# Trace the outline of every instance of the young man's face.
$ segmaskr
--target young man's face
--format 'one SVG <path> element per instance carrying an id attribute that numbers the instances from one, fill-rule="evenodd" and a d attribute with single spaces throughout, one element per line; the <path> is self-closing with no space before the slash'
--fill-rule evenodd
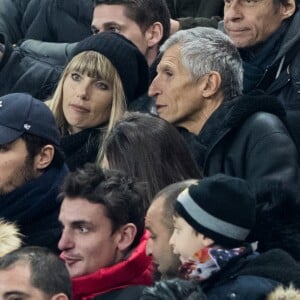
<path id="1" fill-rule="evenodd" d="M 133 20 L 126 16 L 126 6 L 119 4 L 121 5 L 116 4 L 112 5 L 101 4 L 96 6 L 93 13 L 92 28 L 93 32 L 95 33 L 107 31 L 113 31 L 123 35 L 134 43 L 145 56 L 148 47 L 147 42 L 146 35 L 142 31 L 138 24 Z"/>
<path id="2" fill-rule="evenodd" d="M 49 296 L 39 289 L 33 286 L 32 285 L 30 279 L 31 274 L 30 273 L 30 268 L 28 264 L 24 262 L 18 262 L 4 270 L 0 270 L 0 299 L 3 300 L 15 299 L 24 300 L 48 300 Z"/>
<path id="3" fill-rule="evenodd" d="M 292 15 L 295 8 L 294 5 L 286 7 L 283 4 L 275 5 L 273 0 L 252 0 L 248 1 L 244 0 L 224 0 L 224 26 L 226 32 L 238 48 L 244 48 L 256 45 L 264 41 L 281 26 L 283 20 Z M 291 3 L 295 0 L 289 0 Z"/>
<path id="4" fill-rule="evenodd" d="M 34 159 L 30 159 L 26 146 L 25 142 L 20 138 L 19 138 L 13 142 L 4 145 L 0 145 L 0 196 L 8 193 L 23 185 L 30 180 L 36 177 L 37 173 L 34 166 Z"/>
<path id="5" fill-rule="evenodd" d="M 154 264 L 156 265 L 158 271 L 165 277 L 173 277 L 177 274 L 180 263 L 177 255 L 174 255 L 172 247 L 169 244 L 169 240 L 173 229 L 167 227 L 167 220 L 164 220 L 165 216 L 164 211 L 164 202 L 165 200 L 163 196 L 161 196 L 153 202 L 147 212 L 145 223 L 146 227 L 150 232 L 150 237 L 147 244 L 146 251 L 147 255 L 152 256 Z M 173 223 L 171 219 L 169 223 Z"/>
<path id="6" fill-rule="evenodd" d="M 81 198 L 71 198 L 65 197 L 61 206 L 59 217 L 63 230 L 58 246 L 61 251 L 61 258 L 64 260 L 71 277 L 76 277 L 92 273 L 104 267 L 110 266 L 116 263 L 120 260 L 120 252 L 118 248 L 118 242 L 119 236 L 117 230 L 113 235 L 111 221 L 106 215 L 106 208 L 101 204 L 95 204 Z"/>
<path id="7" fill-rule="evenodd" d="M 180 261 L 183 262 L 192 257 L 198 251 L 206 247 L 206 244 L 204 240 L 204 236 L 201 234 L 196 232 L 183 218 L 178 216 L 174 216 L 174 230 L 169 242 L 172 247 L 175 254 L 179 255 Z"/>

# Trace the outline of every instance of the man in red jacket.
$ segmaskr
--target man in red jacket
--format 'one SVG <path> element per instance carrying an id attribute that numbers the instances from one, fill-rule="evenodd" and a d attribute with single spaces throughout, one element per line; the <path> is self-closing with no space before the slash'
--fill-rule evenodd
<path id="1" fill-rule="evenodd" d="M 90 164 L 83 169 L 75 171 L 66 178 L 62 190 L 63 199 L 59 216 L 63 229 L 62 235 L 58 246 L 61 251 L 61 255 L 72 278 L 73 299 L 91 299 L 101 294 L 101 300 L 105 293 L 117 290 L 125 294 L 123 299 L 136 299 L 129 293 L 133 293 L 137 297 L 141 287 L 131 288 L 136 285 L 150 285 L 152 281 L 152 262 L 145 252 L 145 248 L 148 236 L 144 229 L 144 221 L 145 209 L 142 189 L 139 185 L 120 172 L 111 170 L 103 171 L 97 166 Z"/>

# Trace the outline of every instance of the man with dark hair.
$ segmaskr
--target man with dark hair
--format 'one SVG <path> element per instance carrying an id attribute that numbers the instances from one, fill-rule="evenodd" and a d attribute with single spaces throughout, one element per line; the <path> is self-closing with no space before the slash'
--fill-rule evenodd
<path id="1" fill-rule="evenodd" d="M 66 300 L 71 299 L 71 280 L 68 272 L 63 262 L 47 248 L 32 246 L 12 251 L 0 259 L 0 299 L 17 299 L 54 300 Z"/>
<path id="2" fill-rule="evenodd" d="M 62 235 L 58 245 L 63 259 L 72 278 L 73 290 L 73 299 L 90 299 L 98 295 L 102 299 L 111 296 L 111 290 L 114 295 L 118 294 L 123 299 L 137 299 L 143 287 L 134 287 L 138 285 L 150 285 L 152 281 L 152 259 L 146 256 L 145 250 L 148 234 L 144 230 L 145 205 L 143 196 L 144 192 L 140 184 L 134 182 L 121 172 L 113 170 L 102 171 L 97 165 L 87 164 L 84 169 L 80 169 L 68 175 L 62 188 L 62 194 L 63 199 L 60 210 L 59 219 L 63 227 Z"/>
<path id="3" fill-rule="evenodd" d="M 64 163 L 63 155 L 60 150 L 60 135 L 53 116 L 51 112 L 45 104 L 27 94 L 9 94 L 0 98 L 0 213 L 0 217 L 17 223 L 24 238 L 25 245 L 45 246 L 57 251 L 57 244 L 61 231 L 57 217 L 59 209 L 59 204 L 56 200 L 60 184 L 67 173 L 67 168 Z"/>
<path id="4" fill-rule="evenodd" d="M 163 43 L 168 37 L 170 33 L 170 16 L 168 8 L 164 0 L 94 0 L 94 8 L 92 24 L 92 31 L 95 33 L 103 31 L 112 30 L 124 35 L 136 45 L 145 56 L 150 66 L 157 56 L 159 45 Z"/>
<path id="5" fill-rule="evenodd" d="M 155 196 L 146 214 L 145 223 L 146 227 L 150 232 L 150 236 L 147 244 L 146 251 L 147 255 L 152 257 L 157 270 L 164 279 L 172 278 L 178 276 L 178 271 L 180 263 L 178 256 L 174 255 L 171 247 L 169 244 L 169 240 L 172 234 L 174 228 L 173 225 L 173 220 L 174 204 L 179 193 L 196 181 L 194 180 L 188 180 L 172 184 L 166 187 Z"/>

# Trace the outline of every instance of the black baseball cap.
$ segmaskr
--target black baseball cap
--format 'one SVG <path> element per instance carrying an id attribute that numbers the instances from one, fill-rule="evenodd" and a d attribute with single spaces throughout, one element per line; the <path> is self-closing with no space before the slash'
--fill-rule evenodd
<path id="1" fill-rule="evenodd" d="M 54 117 L 50 109 L 41 101 L 32 97 L 31 95 L 23 93 L 13 93 L 0 97 L 0 145 L 7 144 L 16 140 L 24 133 L 28 133 L 35 136 L 41 137 L 58 146 L 60 145 L 60 134 Z"/>

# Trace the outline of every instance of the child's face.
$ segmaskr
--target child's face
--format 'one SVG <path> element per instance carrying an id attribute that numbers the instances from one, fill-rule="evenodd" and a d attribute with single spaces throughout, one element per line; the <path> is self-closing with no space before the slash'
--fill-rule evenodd
<path id="1" fill-rule="evenodd" d="M 173 248 L 173 252 L 179 255 L 181 263 L 190 258 L 198 251 L 203 248 L 207 246 L 204 236 L 200 233 L 197 233 L 183 218 L 178 216 L 173 216 L 174 224 L 174 230 L 172 235 L 169 241 L 170 244 Z"/>

